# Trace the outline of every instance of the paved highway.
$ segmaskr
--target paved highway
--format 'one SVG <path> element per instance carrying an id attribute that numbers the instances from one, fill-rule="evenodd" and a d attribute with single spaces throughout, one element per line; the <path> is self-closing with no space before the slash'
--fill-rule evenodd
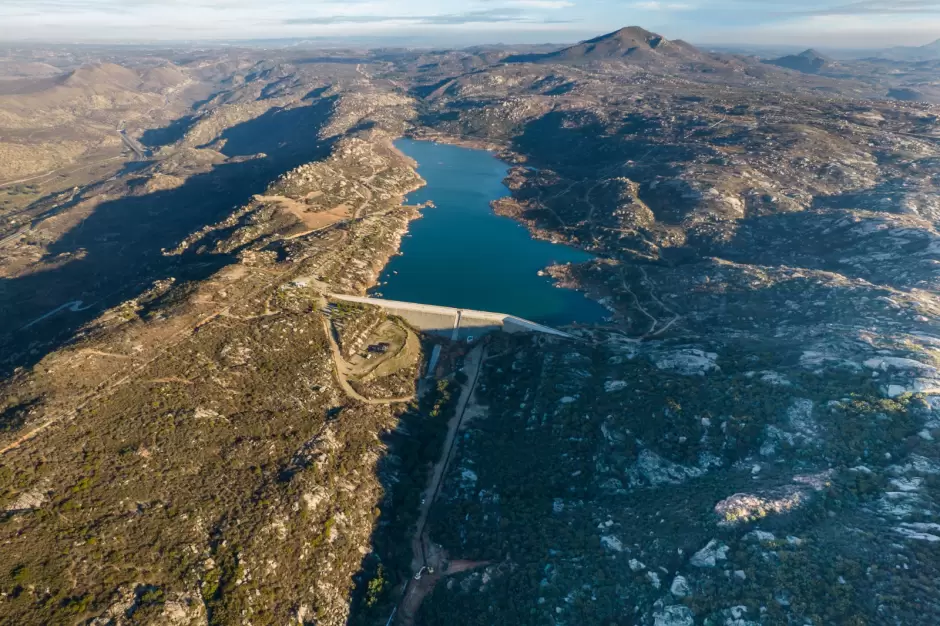
<path id="1" fill-rule="evenodd" d="M 120 135 L 124 144 L 135 153 L 137 157 L 142 159 L 149 158 L 151 152 L 136 140 L 128 136 L 124 130 L 119 130 Z"/>

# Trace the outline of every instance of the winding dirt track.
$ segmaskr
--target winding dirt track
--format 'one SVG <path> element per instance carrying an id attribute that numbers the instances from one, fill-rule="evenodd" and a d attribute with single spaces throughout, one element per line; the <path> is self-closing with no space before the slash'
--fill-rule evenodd
<path id="1" fill-rule="evenodd" d="M 170 336 L 151 358 L 131 364 L 129 368 L 114 374 L 99 385 L 96 391 L 85 396 L 71 409 L 54 413 L 22 435 L 0 449 L 0 456 L 4 455 L 36 437 L 50 427 L 62 421 L 66 421 L 75 417 L 77 413 L 92 403 L 97 402 L 111 394 L 121 386 L 136 378 L 151 364 L 166 355 L 169 351 L 188 339 L 201 327 L 229 313 L 233 305 L 229 304 L 202 318 L 191 327 L 184 327 Z M 298 271 L 296 266 L 275 275 L 272 280 L 246 294 L 244 300 L 249 300 L 278 282 L 286 280 L 289 275 Z"/>
<path id="2" fill-rule="evenodd" d="M 343 359 L 328 318 L 324 317 L 321 319 L 324 332 L 328 339 L 330 346 L 334 368 L 334 372 L 339 383 L 346 395 L 357 401 L 372 405 L 382 405 L 402 403 L 406 403 L 414 400 L 415 394 L 405 397 L 381 399 L 372 399 L 366 398 L 357 392 L 353 388 L 348 382 L 347 377 L 352 367 Z"/>
<path id="3" fill-rule="evenodd" d="M 654 337 L 662 334 L 681 319 L 681 316 L 672 309 L 663 303 L 656 295 L 651 282 L 645 269 L 641 266 L 638 266 L 643 276 L 642 284 L 647 288 L 651 299 L 664 310 L 673 315 L 673 318 L 660 327 L 662 321 L 648 311 L 641 303 L 638 296 L 629 286 L 626 281 L 626 276 L 621 269 L 621 280 L 624 290 L 633 298 L 636 309 L 638 310 L 651 321 L 651 325 L 647 332 L 643 334 L 644 338 Z"/>

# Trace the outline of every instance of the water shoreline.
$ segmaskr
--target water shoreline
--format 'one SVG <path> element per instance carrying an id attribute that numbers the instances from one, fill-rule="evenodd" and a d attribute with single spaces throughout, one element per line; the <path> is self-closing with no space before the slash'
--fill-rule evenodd
<path id="1" fill-rule="evenodd" d="M 477 310 L 489 310 L 514 315 L 542 323 L 557 325 L 601 323 L 609 317 L 610 311 L 585 291 L 562 284 L 552 276 L 551 268 L 558 265 L 590 262 L 594 257 L 590 252 L 563 242 L 551 242 L 537 236 L 525 222 L 499 213 L 494 208 L 495 201 L 513 197 L 505 182 L 513 163 L 507 163 L 493 148 L 451 137 L 439 142 L 415 133 L 395 140 L 395 149 L 412 163 L 425 184 L 403 197 L 402 206 L 418 207 L 418 214 L 398 236 L 396 253 L 390 256 L 367 293 L 378 297 Z M 445 209 L 445 214 L 430 213 L 425 210 L 427 201 Z M 425 155 L 417 155 L 403 146 L 423 150 Z M 439 155 L 434 149 L 439 147 L 451 149 Z M 487 152 L 485 160 L 472 153 Z M 466 260 L 470 258 L 477 259 L 471 266 Z"/>

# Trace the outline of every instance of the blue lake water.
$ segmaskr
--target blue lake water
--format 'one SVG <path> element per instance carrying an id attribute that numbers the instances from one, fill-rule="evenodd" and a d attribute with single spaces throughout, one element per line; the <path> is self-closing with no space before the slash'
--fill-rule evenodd
<path id="1" fill-rule="evenodd" d="M 487 151 L 401 138 L 395 146 L 418 163 L 418 171 L 428 184 L 409 195 L 405 203 L 416 205 L 432 200 L 436 208 L 423 209 L 421 218 L 412 222 L 401 247 L 402 255 L 392 258 L 379 279 L 381 284 L 372 291 L 388 299 L 512 314 L 540 323 L 559 325 L 575 322 L 589 323 L 601 321 L 608 313 L 603 307 L 576 291 L 556 288 L 549 277 L 538 276 L 538 272 L 551 264 L 589 261 L 592 255 L 570 247 L 533 239 L 526 228 L 510 218 L 496 215 L 490 206 L 491 201 L 510 194 L 503 183 L 508 167 Z"/>

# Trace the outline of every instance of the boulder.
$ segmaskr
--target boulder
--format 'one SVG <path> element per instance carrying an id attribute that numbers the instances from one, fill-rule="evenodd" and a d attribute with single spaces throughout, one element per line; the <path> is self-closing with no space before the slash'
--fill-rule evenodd
<path id="1" fill-rule="evenodd" d="M 689 563 L 694 567 L 707 568 L 715 567 L 718 561 L 727 560 L 728 546 L 713 538 L 707 545 L 692 556 Z"/>

